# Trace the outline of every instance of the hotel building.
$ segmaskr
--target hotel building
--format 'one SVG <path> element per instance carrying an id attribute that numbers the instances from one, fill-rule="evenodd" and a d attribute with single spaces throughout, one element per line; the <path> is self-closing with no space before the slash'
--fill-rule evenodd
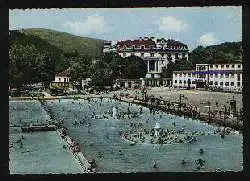
<path id="1" fill-rule="evenodd" d="M 158 39 L 150 38 L 144 37 L 146 38 L 141 38 L 134 40 L 118 41 L 115 46 L 112 46 L 110 41 L 105 41 L 103 52 L 105 53 L 110 52 L 115 50 L 120 56 L 124 58 L 133 55 L 137 56 L 143 59 L 146 63 L 147 67 L 147 71 L 146 78 L 160 78 L 161 76 L 162 70 L 165 66 L 166 69 L 169 61 L 176 62 L 174 61 L 179 59 L 186 60 L 188 59 L 188 46 L 185 44 L 178 41 L 172 40 L 171 39 L 165 40 L 164 38 Z"/>
<path id="2" fill-rule="evenodd" d="M 233 91 L 242 91 L 242 64 L 240 63 L 237 63 L 233 64 L 196 64 L 196 68 L 195 70 L 183 71 L 174 71 L 173 74 L 173 82 L 172 80 L 173 87 L 178 88 L 186 88 L 190 85 L 190 88 L 202 88 L 206 86 L 207 86 L 211 88 L 220 88 L 224 90 Z"/>

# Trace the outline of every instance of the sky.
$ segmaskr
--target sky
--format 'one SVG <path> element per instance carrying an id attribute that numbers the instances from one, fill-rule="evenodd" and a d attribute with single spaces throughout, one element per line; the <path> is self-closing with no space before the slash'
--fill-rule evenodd
<path id="1" fill-rule="evenodd" d="M 18 10 L 9 10 L 9 29 L 11 30 L 27 28 L 46 28 L 81 36 L 115 41 L 130 39 L 134 39 L 145 36 L 150 37 L 163 38 L 167 39 L 169 38 L 180 41 L 188 45 L 190 51 L 200 45 L 205 46 L 219 44 L 225 42 L 242 41 L 242 6 L 227 6 L 225 7 L 185 7 L 163 8 L 128 8 L 96 9 L 92 8 L 68 9 L 40 9 Z"/>

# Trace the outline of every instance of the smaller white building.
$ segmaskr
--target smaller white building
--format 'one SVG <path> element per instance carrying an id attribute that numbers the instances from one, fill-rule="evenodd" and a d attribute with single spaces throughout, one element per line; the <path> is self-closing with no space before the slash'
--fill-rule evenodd
<path id="1" fill-rule="evenodd" d="M 70 87 L 71 85 L 70 81 L 69 70 L 65 70 L 65 71 L 59 73 L 55 75 L 55 77 L 54 82 L 53 80 L 50 84 L 51 87 L 57 87 L 66 88 L 66 89 Z"/>
<path id="2" fill-rule="evenodd" d="M 70 78 L 71 77 L 65 76 L 67 75 L 57 74 L 55 77 L 54 83 L 55 82 L 61 83 L 68 82 L 69 82 Z"/>
<path id="3" fill-rule="evenodd" d="M 196 88 L 196 76 L 193 72 L 195 71 L 192 70 L 188 70 L 184 71 L 173 71 L 173 77 L 172 86 L 175 88 L 188 88 L 188 83 L 190 86 L 190 88 Z"/>
<path id="4" fill-rule="evenodd" d="M 91 78 L 85 78 L 87 79 L 83 79 L 82 82 L 82 89 L 86 89 L 89 85 L 90 81 L 91 83 Z"/>
<path id="5" fill-rule="evenodd" d="M 196 68 L 195 70 L 183 71 L 174 71 L 173 74 L 173 87 L 178 88 L 187 88 L 190 84 L 190 88 L 203 88 L 207 86 L 211 88 L 219 88 L 223 90 L 230 91 L 234 91 L 241 92 L 242 90 L 242 64 L 240 63 L 236 63 L 234 64 L 196 64 Z"/>

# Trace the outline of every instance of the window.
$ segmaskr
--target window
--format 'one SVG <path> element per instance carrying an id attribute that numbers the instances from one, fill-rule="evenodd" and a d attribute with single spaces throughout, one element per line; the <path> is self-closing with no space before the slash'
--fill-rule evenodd
<path id="1" fill-rule="evenodd" d="M 64 82 L 66 82 L 66 78 L 64 78 Z"/>
<path id="2" fill-rule="evenodd" d="M 229 65 L 227 63 L 226 68 L 229 68 Z"/>
<path id="3" fill-rule="evenodd" d="M 229 82 L 225 82 L 225 86 L 229 86 Z"/>
<path id="4" fill-rule="evenodd" d="M 213 68 L 213 65 L 210 65 L 210 68 Z"/>
<path id="5" fill-rule="evenodd" d="M 223 86 L 223 82 L 220 82 L 220 86 Z"/>
<path id="6" fill-rule="evenodd" d="M 231 74 L 231 78 L 234 78 L 234 74 Z"/>
<path id="7" fill-rule="evenodd" d="M 241 68 L 241 65 L 239 63 L 238 68 Z"/>
<path id="8" fill-rule="evenodd" d="M 141 57 L 144 57 L 144 53 L 141 53 Z"/>
<path id="9" fill-rule="evenodd" d="M 186 84 L 186 80 L 184 80 L 184 84 Z"/>
<path id="10" fill-rule="evenodd" d="M 150 56 L 153 57 L 154 57 L 154 53 L 150 53 Z"/>
<path id="11" fill-rule="evenodd" d="M 210 74 L 210 77 L 213 78 L 213 74 Z"/>
<path id="12" fill-rule="evenodd" d="M 232 69 L 233 68 L 236 66 L 232 65 Z"/>
<path id="13" fill-rule="evenodd" d="M 195 84 L 195 81 L 192 81 L 192 84 Z"/>
<path id="14" fill-rule="evenodd" d="M 182 74 L 179 74 L 179 77 L 182 77 Z"/>
<path id="15" fill-rule="evenodd" d="M 182 80 L 179 80 L 179 83 L 182 84 Z"/>
<path id="16" fill-rule="evenodd" d="M 240 81 L 240 74 L 237 74 L 237 80 Z"/>
<path id="17" fill-rule="evenodd" d="M 218 78 L 218 74 L 215 74 L 215 78 Z"/>
<path id="18" fill-rule="evenodd" d="M 132 49 L 135 49 L 135 45 L 132 45 Z"/>
<path id="19" fill-rule="evenodd" d="M 229 74 L 225 74 L 225 78 L 229 78 Z"/>
<path id="20" fill-rule="evenodd" d="M 201 74 L 200 73 L 199 78 L 205 78 L 205 74 Z"/>
<path id="21" fill-rule="evenodd" d="M 161 56 L 164 57 L 164 53 L 161 53 Z"/>
<path id="22" fill-rule="evenodd" d="M 214 84 L 217 86 L 218 84 L 218 82 L 216 80 Z"/>
<path id="23" fill-rule="evenodd" d="M 234 86 L 234 82 L 231 82 L 230 85 L 233 86 Z"/>
<path id="24" fill-rule="evenodd" d="M 210 80 L 209 85 L 213 85 L 213 81 L 211 81 Z"/>
<path id="25" fill-rule="evenodd" d="M 240 87 L 240 82 L 237 82 L 237 86 Z"/>
<path id="26" fill-rule="evenodd" d="M 218 68 L 218 65 L 215 65 L 216 68 Z"/>
<path id="27" fill-rule="evenodd" d="M 177 80 L 175 80 L 175 83 L 177 83 Z"/>
<path id="28" fill-rule="evenodd" d="M 59 78 L 59 82 L 61 82 L 61 78 Z"/>
<path id="29" fill-rule="evenodd" d="M 123 53 L 123 57 L 126 57 L 126 53 Z"/>
<path id="30" fill-rule="evenodd" d="M 220 78 L 223 78 L 223 74 L 222 75 L 221 73 Z"/>
<path id="31" fill-rule="evenodd" d="M 179 59 L 178 53 L 175 53 L 175 59 Z"/>
<path id="32" fill-rule="evenodd" d="M 144 49 L 146 47 L 143 45 L 142 44 L 141 49 Z"/>
<path id="33" fill-rule="evenodd" d="M 221 65 L 221 68 L 224 68 L 224 65 Z"/>
<path id="34" fill-rule="evenodd" d="M 199 70 L 205 70 L 207 68 L 204 66 L 199 66 Z"/>
<path id="35" fill-rule="evenodd" d="M 188 73 L 188 77 L 191 77 L 191 73 Z"/>

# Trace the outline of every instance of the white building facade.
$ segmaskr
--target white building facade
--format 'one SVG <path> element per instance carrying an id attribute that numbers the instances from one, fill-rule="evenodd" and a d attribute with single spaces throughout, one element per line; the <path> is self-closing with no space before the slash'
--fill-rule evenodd
<path id="1" fill-rule="evenodd" d="M 175 88 L 188 88 L 188 84 L 190 84 L 190 88 L 196 88 L 196 75 L 192 73 L 195 71 L 189 70 L 185 71 L 174 71 L 173 73 L 173 77 L 172 86 Z"/>
<path id="2" fill-rule="evenodd" d="M 146 38 L 135 39 L 137 40 L 132 40 L 118 41 L 117 43 L 114 47 L 116 48 L 116 52 L 123 58 L 128 57 L 134 55 L 139 57 L 143 59 L 146 63 L 148 72 L 147 73 L 146 78 L 160 78 L 160 76 L 162 72 L 163 67 L 167 68 L 167 63 L 168 65 L 169 61 L 175 62 L 177 60 L 181 60 L 185 59 L 188 60 L 188 46 L 185 44 L 178 41 L 172 40 L 170 39 L 166 40 L 163 38 L 154 40 L 154 38 L 150 38 L 144 37 Z M 110 42 L 106 42 L 106 43 L 103 50 L 105 52 L 109 52 L 113 50 Z M 108 50 L 109 48 L 107 47 L 110 47 L 110 51 Z"/>
<path id="3" fill-rule="evenodd" d="M 192 88 L 202 88 L 206 86 L 208 86 L 211 88 L 218 88 L 229 91 L 242 91 L 242 64 L 238 63 L 234 63 L 236 64 L 196 64 L 196 70 L 184 71 L 174 71 L 173 74 L 173 87 L 180 88 L 187 88 L 189 84 L 191 89 Z"/>
<path id="4" fill-rule="evenodd" d="M 69 88 L 71 83 L 70 81 L 69 70 L 65 70 L 65 71 L 59 73 L 55 75 L 55 77 L 54 82 L 53 80 L 50 84 L 51 87 L 58 87 L 65 88 Z"/>
<path id="5" fill-rule="evenodd" d="M 69 77 L 64 75 L 56 75 L 55 78 L 54 82 L 62 83 L 65 82 L 69 82 Z"/>

